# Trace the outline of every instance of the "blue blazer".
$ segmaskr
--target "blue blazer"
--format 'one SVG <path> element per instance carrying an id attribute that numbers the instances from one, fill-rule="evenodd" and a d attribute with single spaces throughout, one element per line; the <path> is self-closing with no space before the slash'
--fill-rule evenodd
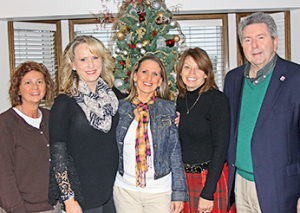
<path id="1" fill-rule="evenodd" d="M 278 57 L 266 94 L 261 107 L 251 140 L 251 151 L 254 175 L 258 198 L 262 212 L 265 213 L 286 212 L 291 213 L 295 212 L 300 190 L 300 91 L 300 65 L 285 60 Z M 225 81 L 224 92 L 227 96 L 229 100 L 231 115 L 231 123 L 230 142 L 227 155 L 227 161 L 229 166 L 228 197 L 232 196 L 234 190 L 235 168 L 237 137 L 241 102 L 244 83 L 244 72 L 245 64 L 229 72 L 226 76 Z M 229 198 L 228 210 L 232 203 Z"/>

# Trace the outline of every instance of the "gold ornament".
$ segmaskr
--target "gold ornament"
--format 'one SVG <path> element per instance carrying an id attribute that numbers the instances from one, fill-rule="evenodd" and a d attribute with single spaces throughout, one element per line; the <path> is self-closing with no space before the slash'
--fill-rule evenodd
<path id="1" fill-rule="evenodd" d="M 170 89 L 172 88 L 173 84 L 171 80 L 168 80 L 168 85 Z"/>
<path id="2" fill-rule="evenodd" d="M 176 101 L 177 97 L 177 95 L 174 91 L 170 91 L 169 95 L 170 93 L 170 100 L 172 101 Z"/>
<path id="3" fill-rule="evenodd" d="M 146 0 L 145 2 L 146 6 L 151 6 L 151 1 L 150 0 Z"/>
<path id="4" fill-rule="evenodd" d="M 176 73 L 177 69 L 177 64 L 174 64 L 173 67 L 173 69 Z M 172 73 L 172 74 L 175 79 L 175 73 Z M 177 57 L 178 57 L 178 56 L 177 55 Z M 176 61 L 176 60 L 175 59 L 175 61 Z"/>
<path id="5" fill-rule="evenodd" d="M 138 39 L 139 41 L 142 37 L 143 39 L 144 34 L 145 36 L 146 29 L 143 27 L 139 28 L 136 32 L 136 34 L 138 35 Z"/>
<path id="6" fill-rule="evenodd" d="M 166 15 L 165 14 L 164 12 L 159 12 L 158 14 L 157 12 L 157 17 L 162 18 Z"/>
<path id="7" fill-rule="evenodd" d="M 125 34 L 119 31 L 119 32 L 116 33 L 116 38 L 119 40 L 123 40 L 125 38 Z"/>
<path id="8" fill-rule="evenodd" d="M 142 45 L 144 47 L 148 44 L 150 44 L 150 41 L 146 39 L 147 40 L 143 40 Z"/>
<path id="9" fill-rule="evenodd" d="M 128 69 L 132 66 L 131 63 L 130 57 L 128 54 L 126 61 L 125 60 L 126 65 L 126 69 Z"/>
<path id="10" fill-rule="evenodd" d="M 165 17 L 161 17 L 157 16 L 155 19 L 155 22 L 159 25 L 163 24 L 164 22 L 165 24 L 165 19 L 166 21 Z"/>
<path id="11" fill-rule="evenodd" d="M 175 42 L 179 42 L 181 38 L 180 37 L 179 35 L 175 35 L 173 38 L 173 39 Z"/>
<path id="12" fill-rule="evenodd" d="M 122 25 L 120 28 L 120 32 L 124 33 L 125 35 L 129 33 L 130 31 L 130 27 L 126 25 Z"/>

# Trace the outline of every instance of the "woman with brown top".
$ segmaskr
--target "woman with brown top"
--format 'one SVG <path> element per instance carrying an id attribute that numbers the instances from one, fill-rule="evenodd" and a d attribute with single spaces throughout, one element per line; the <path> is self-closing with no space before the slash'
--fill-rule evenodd
<path id="1" fill-rule="evenodd" d="M 51 105 L 53 101 L 53 84 L 50 74 L 44 65 L 34 62 L 26 62 L 19 65 L 13 74 L 9 91 L 12 107 L 0 115 L 0 201 L 0 205 L 7 213 L 16 213 L 39 212 L 56 213 L 61 212 L 60 204 L 54 207 L 47 202 L 48 198 L 48 190 L 50 159 L 48 128 L 49 110 L 39 107 L 40 102 L 45 98 L 45 105 Z"/>

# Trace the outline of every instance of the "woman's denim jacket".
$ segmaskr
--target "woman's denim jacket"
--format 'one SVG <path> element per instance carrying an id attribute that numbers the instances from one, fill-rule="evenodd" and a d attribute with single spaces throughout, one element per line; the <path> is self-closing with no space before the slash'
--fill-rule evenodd
<path id="1" fill-rule="evenodd" d="M 188 199 L 186 183 L 185 177 L 182 165 L 182 161 L 181 148 L 178 134 L 178 130 L 174 122 L 176 116 L 174 104 L 168 101 L 157 98 L 155 102 L 149 106 L 150 126 L 153 140 L 154 160 L 154 179 L 158 179 L 172 172 L 172 201 L 187 201 Z M 123 142 L 129 127 L 135 117 L 133 112 L 136 107 L 135 104 L 121 100 L 119 106 L 119 114 L 120 118 L 116 135 L 119 151 L 119 164 L 118 171 L 122 177 L 124 173 L 123 158 Z"/>

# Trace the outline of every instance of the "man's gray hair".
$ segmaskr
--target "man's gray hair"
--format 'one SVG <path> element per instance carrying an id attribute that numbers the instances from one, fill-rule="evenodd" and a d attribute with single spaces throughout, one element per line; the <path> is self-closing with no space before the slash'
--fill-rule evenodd
<path id="1" fill-rule="evenodd" d="M 239 24 L 239 29 L 238 34 L 239 32 L 239 39 L 242 46 L 242 34 L 245 27 L 249 25 L 254 24 L 264 23 L 267 25 L 268 31 L 273 41 L 277 36 L 277 27 L 275 22 L 273 18 L 268 14 L 260 12 L 256 13 L 254 13 L 244 18 Z"/>

